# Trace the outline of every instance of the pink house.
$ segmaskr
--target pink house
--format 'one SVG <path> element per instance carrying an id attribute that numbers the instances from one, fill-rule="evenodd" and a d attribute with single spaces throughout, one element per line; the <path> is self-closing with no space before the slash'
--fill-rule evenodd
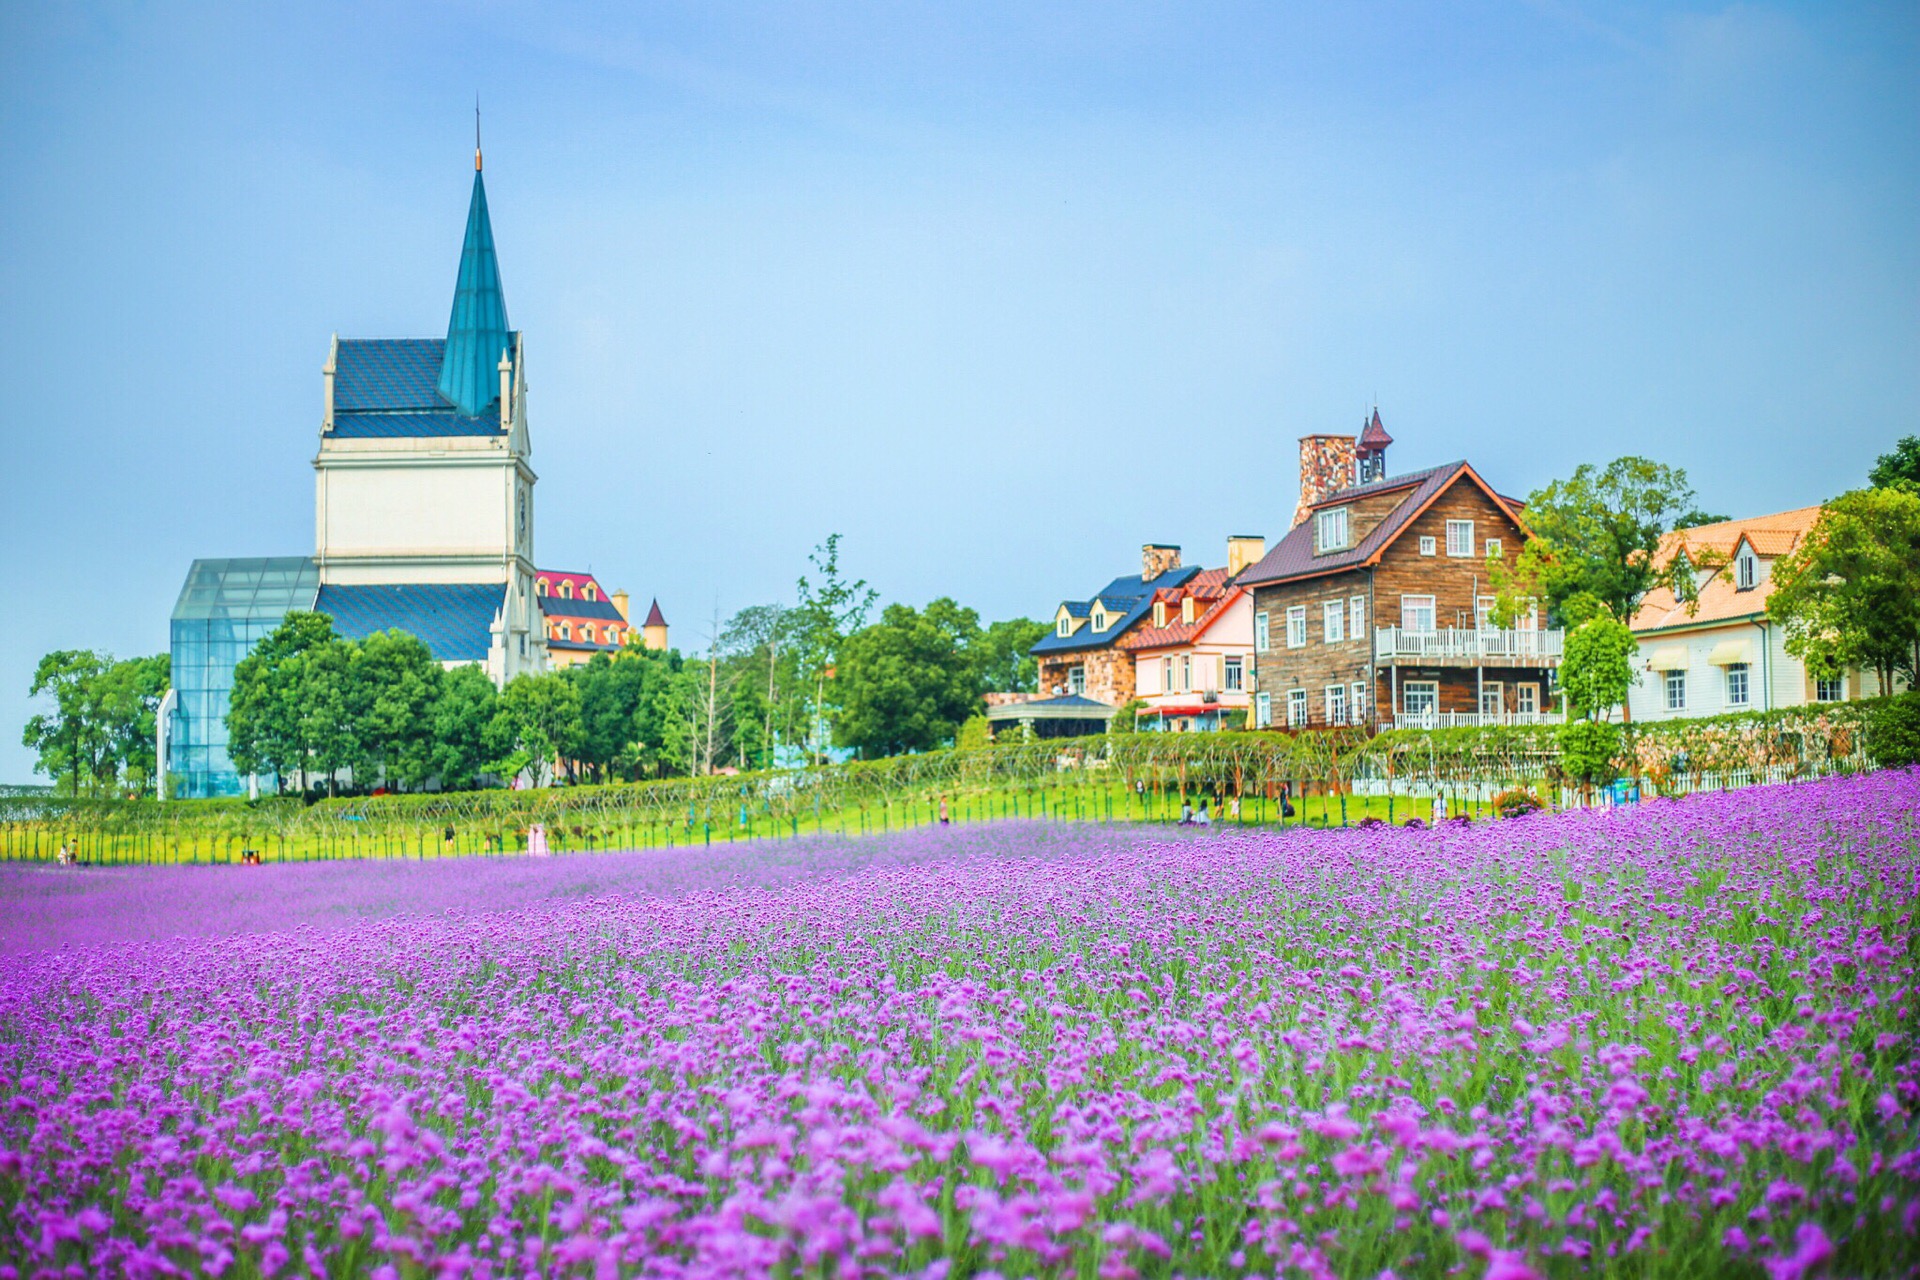
<path id="1" fill-rule="evenodd" d="M 1202 731 L 1224 728 L 1229 713 L 1237 713 L 1233 723 L 1244 725 L 1253 681 L 1254 621 L 1251 592 L 1234 583 L 1241 571 L 1262 558 L 1265 540 L 1254 536 L 1229 539 L 1229 564 L 1224 568 L 1205 570 L 1183 584 L 1155 591 L 1150 617 L 1118 644 L 1135 662 L 1135 694 L 1144 704 L 1139 727 L 1171 731 Z"/>

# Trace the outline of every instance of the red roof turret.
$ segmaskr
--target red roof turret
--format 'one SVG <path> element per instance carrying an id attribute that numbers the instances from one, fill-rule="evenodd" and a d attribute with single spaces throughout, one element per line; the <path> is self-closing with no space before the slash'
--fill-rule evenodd
<path id="1" fill-rule="evenodd" d="M 1369 422 L 1364 429 L 1357 443 L 1357 452 L 1364 453 L 1382 451 L 1393 442 L 1391 436 L 1385 430 L 1376 406 Z"/>

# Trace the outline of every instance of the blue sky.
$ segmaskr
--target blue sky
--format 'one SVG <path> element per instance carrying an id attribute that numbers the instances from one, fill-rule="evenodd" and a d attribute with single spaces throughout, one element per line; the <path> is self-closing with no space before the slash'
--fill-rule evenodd
<path id="1" fill-rule="evenodd" d="M 0 8 L 0 417 L 11 492 L 0 506 L 0 781 L 30 777 L 19 735 L 33 662 L 57 646 L 154 653 L 192 558 L 311 551 L 312 470 L 328 336 L 439 336 L 445 329 L 468 191 L 473 97 L 484 104 L 489 195 L 512 322 L 527 335 L 542 561 L 663 602 L 681 644 L 697 648 L 709 614 L 789 595 L 811 545 L 840 530 L 846 563 L 893 600 L 951 595 L 993 617 L 1043 613 L 1135 564 L 1142 541 L 1181 542 L 1190 561 L 1222 562 L 1229 532 L 1281 533 L 1293 506 L 1297 435 L 1356 428 L 1375 399 L 1395 439 L 1394 470 L 1466 456 L 1505 491 L 1525 493 L 1580 462 L 1639 452 L 1687 467 L 1706 507 L 1743 515 L 1809 504 L 1860 482 L 1874 455 L 1920 427 L 1920 13 L 1914 5 L 1590 5 L 1545 1 L 1453 4 L 483 5 L 237 6 L 18 4 Z"/>

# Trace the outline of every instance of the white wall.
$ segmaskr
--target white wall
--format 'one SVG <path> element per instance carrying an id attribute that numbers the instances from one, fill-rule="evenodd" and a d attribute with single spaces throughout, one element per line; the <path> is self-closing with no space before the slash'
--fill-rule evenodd
<path id="1" fill-rule="evenodd" d="M 1629 708 L 1634 721 L 1648 721 L 1706 717 L 1740 711 L 1755 711 L 1800 706 L 1815 700 L 1804 663 L 1786 652 L 1782 627 L 1744 622 L 1703 626 L 1699 629 L 1637 636 L 1639 652 L 1635 666 L 1639 681 L 1630 691 Z M 1738 706 L 1727 703 L 1725 670 L 1709 662 L 1713 649 L 1721 643 L 1744 639 L 1751 651 L 1748 705 Z M 1657 652 L 1677 647 L 1686 649 L 1687 704 L 1685 710 L 1669 711 L 1665 702 L 1664 673 L 1646 669 Z M 1877 694 L 1878 680 L 1872 676 L 1850 671 L 1845 680 L 1844 697 L 1851 699 Z"/>

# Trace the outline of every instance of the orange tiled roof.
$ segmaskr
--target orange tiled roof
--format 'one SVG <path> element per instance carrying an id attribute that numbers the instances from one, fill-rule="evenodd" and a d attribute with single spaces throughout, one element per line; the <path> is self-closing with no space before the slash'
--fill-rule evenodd
<path id="1" fill-rule="evenodd" d="M 1156 594 L 1156 601 L 1164 600 L 1171 609 L 1189 595 L 1205 606 L 1192 622 L 1172 621 L 1165 627 L 1143 626 L 1119 640 L 1118 648 L 1128 650 L 1144 650 L 1179 645 L 1195 639 L 1215 622 L 1242 592 L 1242 588 L 1226 586 L 1228 575 L 1225 567 L 1202 572 L 1183 587 L 1164 589 Z"/>
<path id="2" fill-rule="evenodd" d="M 1656 562 L 1664 567 L 1684 547 L 1697 560 L 1707 551 L 1727 562 L 1743 538 L 1761 558 L 1771 560 L 1790 553 L 1816 521 L 1822 509 L 1816 506 L 1780 513 L 1674 531 L 1664 537 L 1656 551 Z M 1738 590 L 1729 564 L 1723 562 L 1699 592 L 1699 599 L 1691 609 L 1664 586 L 1649 592 L 1632 618 L 1632 630 L 1639 632 L 1686 626 L 1708 626 L 1764 613 L 1773 582 L 1770 574 L 1749 590 Z"/>

